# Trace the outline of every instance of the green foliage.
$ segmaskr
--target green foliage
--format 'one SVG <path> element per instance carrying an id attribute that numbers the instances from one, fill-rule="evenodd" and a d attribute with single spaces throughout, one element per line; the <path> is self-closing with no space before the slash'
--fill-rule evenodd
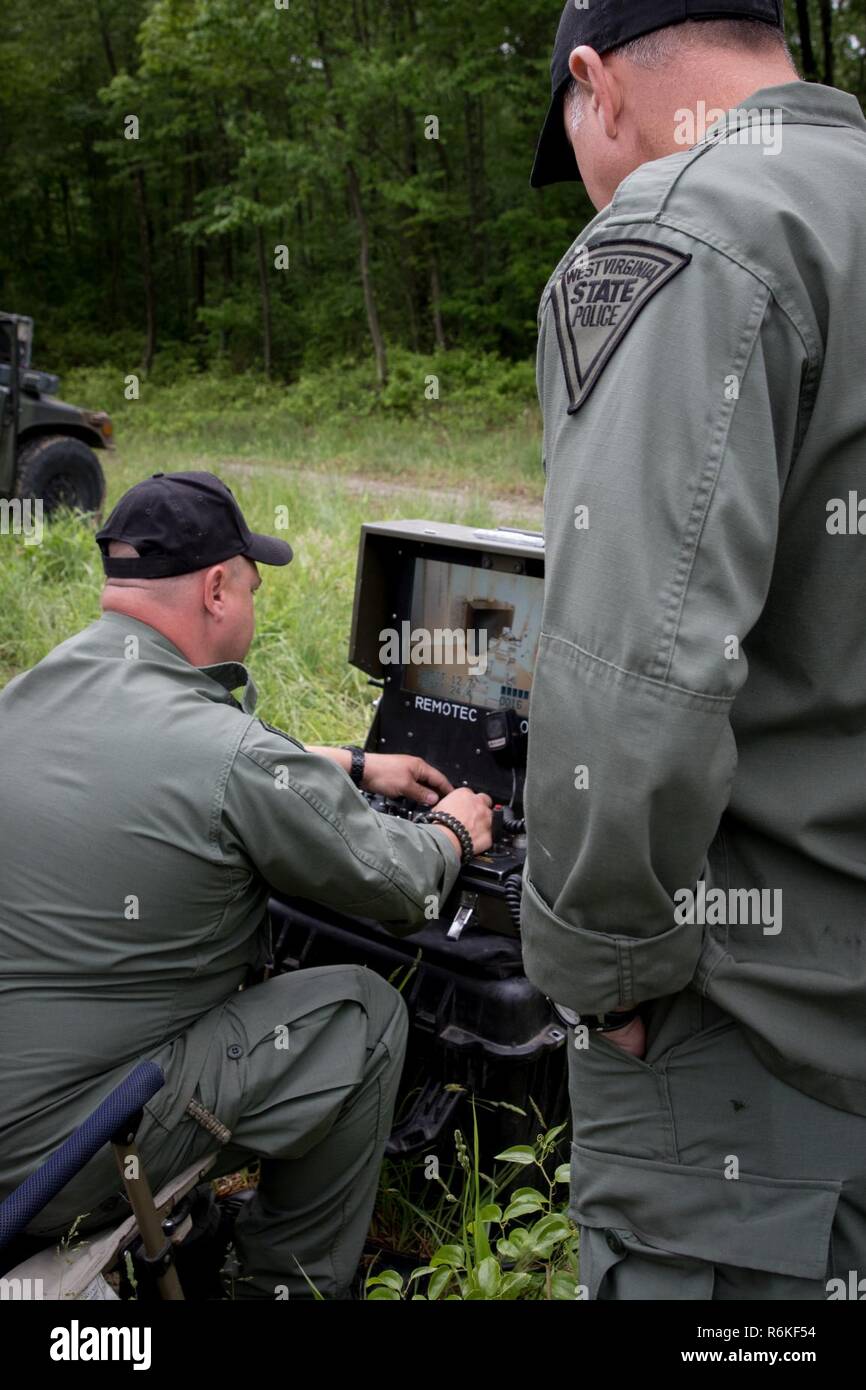
<path id="1" fill-rule="evenodd" d="M 337 24 L 323 0 L 278 9 L 268 0 L 65 0 L 61 24 L 53 6 L 13 7 L 0 32 L 0 66 L 15 77 L 0 88 L 4 162 L 4 234 L 0 241 L 0 302 L 37 318 L 40 361 L 58 369 L 110 360 L 131 369 L 141 360 L 148 300 L 155 316 L 156 347 L 173 361 L 178 343 L 189 346 L 196 369 L 217 363 L 230 373 L 260 372 L 267 350 L 273 375 L 289 381 L 336 363 L 371 361 L 371 304 L 394 381 L 385 409 L 410 398 L 402 373 L 402 349 L 429 361 L 444 345 L 525 362 L 534 347 L 536 308 L 549 273 L 593 211 L 581 184 L 534 192 L 527 179 L 549 92 L 548 63 L 560 5 L 552 0 L 451 0 L 447 6 L 353 4 Z M 786 0 L 787 31 L 795 56 L 814 75 L 863 97 L 866 90 L 866 0 L 831 6 L 821 0 Z M 139 118 L 139 139 L 124 138 L 128 115 Z M 288 248 L 290 267 L 276 269 L 275 247 Z M 362 246 L 369 263 L 366 301 L 360 266 Z M 363 390 L 348 394 L 372 409 Z"/>
<path id="2" fill-rule="evenodd" d="M 140 359 L 148 292 L 155 306 L 158 345 L 194 343 L 205 362 L 224 360 L 233 371 L 260 370 L 267 324 L 275 372 L 288 379 L 332 361 L 370 356 L 369 321 L 359 267 L 362 234 L 369 249 L 369 286 L 387 346 L 427 355 L 445 343 L 526 359 L 532 350 L 537 304 L 548 274 L 591 210 L 581 188 L 533 193 L 527 178 L 548 95 L 547 62 L 557 15 L 547 0 L 460 0 L 445 7 L 357 6 L 336 27 L 323 0 L 278 11 L 268 0 L 67 0 L 60 43 L 55 14 L 39 7 L 18 10 L 0 37 L 0 60 L 17 78 L 0 92 L 6 163 L 4 237 L 0 243 L 0 294 L 9 307 L 37 316 L 42 360 L 57 365 L 105 360 L 99 341 L 129 335 Z M 276 270 L 273 250 L 281 244 L 291 253 L 289 270 Z M 139 139 L 124 138 L 128 115 L 139 120 Z M 438 139 L 430 139 L 430 116 L 439 121 Z"/>
<path id="3" fill-rule="evenodd" d="M 118 410 L 120 453 L 101 455 L 109 487 L 108 509 L 129 486 L 160 469 L 199 468 L 215 472 L 230 484 L 254 529 L 273 532 L 278 507 L 287 507 L 295 561 L 284 571 L 266 571 L 257 604 L 257 637 L 250 657 L 265 717 L 310 743 L 357 741 L 370 725 L 373 691 L 347 661 L 359 531 L 363 521 L 411 515 L 477 524 L 537 524 L 542 485 L 535 417 L 524 429 L 492 429 L 453 417 L 453 444 L 437 424 L 422 428 L 412 420 L 372 418 L 310 431 L 281 414 L 282 393 L 256 377 L 236 392 L 230 380 L 195 377 L 164 388 L 149 381 L 145 400 Z M 91 523 L 68 516 L 46 524 L 41 545 L 12 534 L 0 535 L 0 685 L 98 617 L 103 574 Z M 91 404 L 116 405 L 117 374 L 105 368 L 71 378 L 72 396 Z M 166 418 L 168 426 L 152 434 L 134 412 L 140 407 L 154 423 Z M 220 413 L 221 392 L 235 406 Z M 473 472 L 480 479 L 476 489 L 466 484 Z"/>
<path id="4" fill-rule="evenodd" d="M 556 1126 L 539 1135 L 534 1146 L 516 1146 L 496 1156 L 506 1166 L 492 1180 L 483 1176 L 480 1170 L 477 1120 L 473 1105 L 473 1146 L 471 1154 L 460 1131 L 455 1131 L 459 1194 L 444 1190 L 452 1212 L 443 1224 L 440 1213 L 432 1214 L 413 1206 L 417 1237 L 424 1239 L 424 1225 L 428 1225 L 438 1240 L 429 1259 L 406 1276 L 393 1269 L 374 1270 L 366 1279 L 366 1297 L 372 1301 L 460 1301 L 573 1300 L 579 1296 L 578 1233 L 564 1209 L 563 1189 L 570 1179 L 567 1163 L 554 1167 L 557 1143 L 566 1125 Z M 530 1169 L 537 1186 L 512 1187 L 515 1172 Z"/>
<path id="5" fill-rule="evenodd" d="M 111 412 L 119 440 L 146 436 L 155 441 L 200 440 L 203 444 L 213 429 L 237 438 L 237 446 L 263 450 L 272 435 L 289 440 L 305 428 L 340 421 L 344 430 L 365 419 L 417 421 L 432 428 L 457 423 L 464 429 L 537 420 L 534 367 L 531 361 L 512 362 L 493 355 L 456 350 L 422 357 L 403 350 L 392 354 L 392 372 L 385 389 L 378 391 L 371 363 L 347 359 L 315 372 L 307 372 L 291 387 L 268 381 L 255 373 L 240 374 L 220 365 L 204 373 L 196 369 L 194 347 L 175 343 L 159 359 L 136 401 L 125 398 L 125 370 L 111 365 L 66 373 L 62 388 L 65 398 Z"/>

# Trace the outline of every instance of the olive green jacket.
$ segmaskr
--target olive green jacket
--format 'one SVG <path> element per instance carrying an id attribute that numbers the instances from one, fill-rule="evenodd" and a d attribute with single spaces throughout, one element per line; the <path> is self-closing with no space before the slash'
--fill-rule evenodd
<path id="1" fill-rule="evenodd" d="M 546 584 L 543 630 L 531 703 L 527 804 L 529 850 L 523 914 L 526 972 L 543 990 L 574 1011 L 597 1012 L 695 987 L 740 1021 L 765 1065 L 803 1091 L 839 1108 L 866 1115 L 866 631 L 862 600 L 866 559 L 866 125 L 856 99 L 832 88 L 796 82 L 757 92 L 694 146 L 633 171 L 564 257 L 545 290 L 539 314 L 538 388 L 544 417 Z"/>
<path id="2" fill-rule="evenodd" d="M 428 896 L 446 897 L 459 873 L 458 857 L 438 831 L 376 814 L 337 764 L 254 717 L 255 687 L 244 665 L 194 668 L 166 638 L 144 623 L 110 612 L 12 681 L 0 695 L 0 1112 L 0 1189 L 18 1182 L 131 1067 L 212 1010 L 216 1029 L 220 1006 L 267 956 L 269 888 L 388 923 L 399 933 L 423 924 Z M 197 1045 L 207 1050 L 210 1033 L 197 1028 Z M 201 1070 L 190 1057 L 187 1075 Z M 242 705 L 230 693 L 243 687 Z"/>

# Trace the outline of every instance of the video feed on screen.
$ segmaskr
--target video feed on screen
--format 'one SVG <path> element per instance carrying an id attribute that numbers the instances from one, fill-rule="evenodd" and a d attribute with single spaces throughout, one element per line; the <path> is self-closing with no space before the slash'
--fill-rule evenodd
<path id="1" fill-rule="evenodd" d="M 411 645 L 404 671 L 403 688 L 416 693 L 489 709 L 512 708 L 521 716 L 528 715 L 530 693 L 541 628 L 544 580 L 540 577 L 514 574 L 420 558 L 415 565 L 411 610 Z"/>

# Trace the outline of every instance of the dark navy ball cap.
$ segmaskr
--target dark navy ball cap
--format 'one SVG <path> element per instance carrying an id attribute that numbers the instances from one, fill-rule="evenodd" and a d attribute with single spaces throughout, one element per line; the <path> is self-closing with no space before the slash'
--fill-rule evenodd
<path id="1" fill-rule="evenodd" d="M 251 532 L 230 489 L 215 475 L 205 472 L 158 473 L 128 490 L 117 504 L 103 528 L 95 535 L 102 554 L 104 573 L 110 578 L 164 578 L 195 572 L 242 554 L 257 563 L 281 566 L 290 563 L 294 553 L 286 541 Z M 123 542 L 137 549 L 140 558 L 111 558 L 108 553 L 110 542 Z"/>
<path id="2" fill-rule="evenodd" d="M 568 0 L 562 15 L 556 37 L 551 67 L 552 99 L 538 145 L 530 181 L 534 188 L 565 181 L 581 181 L 573 150 L 565 131 L 562 113 L 562 96 L 570 79 L 569 58 L 576 46 L 588 45 L 601 54 L 653 31 L 690 20 L 731 19 L 750 19 L 763 21 L 778 28 L 784 28 L 783 0 L 669 0 L 588 0 L 582 7 L 574 0 Z"/>

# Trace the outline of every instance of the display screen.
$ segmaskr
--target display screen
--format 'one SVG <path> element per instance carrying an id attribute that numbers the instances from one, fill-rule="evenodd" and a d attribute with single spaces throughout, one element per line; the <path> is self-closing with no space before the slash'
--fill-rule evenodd
<path id="1" fill-rule="evenodd" d="M 488 709 L 509 708 L 526 717 L 541 628 L 544 578 L 419 558 L 414 569 L 410 622 L 402 624 L 401 655 L 404 668 L 403 688 L 414 693 Z"/>

